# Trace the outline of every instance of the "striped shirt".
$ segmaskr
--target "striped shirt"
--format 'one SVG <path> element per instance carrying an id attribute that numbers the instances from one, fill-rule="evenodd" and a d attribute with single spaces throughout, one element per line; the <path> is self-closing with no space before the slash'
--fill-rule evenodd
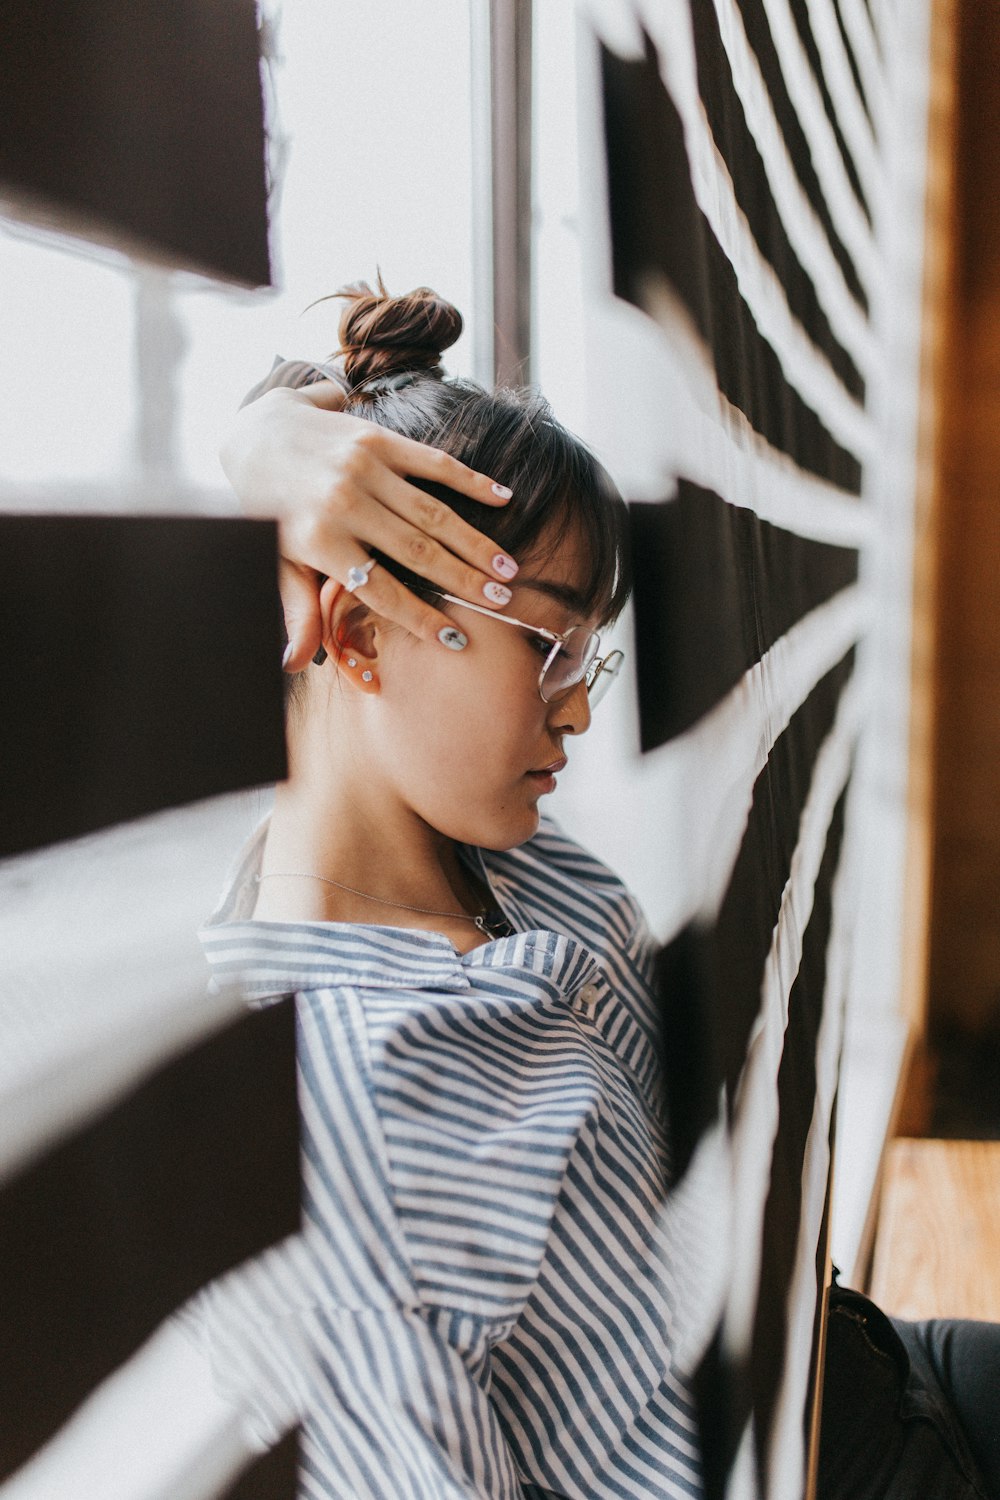
<path id="1" fill-rule="evenodd" d="M 249 921 L 265 828 L 250 842 L 228 897 L 202 935 L 217 985 L 238 985 L 256 1003 L 296 994 L 303 1184 L 302 1233 L 214 1286 L 202 1298 L 202 1324 L 221 1385 L 251 1410 L 259 1441 L 273 1443 L 294 1420 L 302 1424 L 300 1496 L 403 1500 L 563 1496 L 594 1500 L 701 1494 L 693 1398 L 676 1358 L 673 1250 L 666 1214 L 669 1174 L 665 1113 L 654 1037 L 653 946 L 637 905 L 619 880 L 545 819 L 534 839 L 510 852 L 463 850 L 463 858 L 488 885 L 516 932 L 461 955 L 443 934 L 384 926 Z"/>

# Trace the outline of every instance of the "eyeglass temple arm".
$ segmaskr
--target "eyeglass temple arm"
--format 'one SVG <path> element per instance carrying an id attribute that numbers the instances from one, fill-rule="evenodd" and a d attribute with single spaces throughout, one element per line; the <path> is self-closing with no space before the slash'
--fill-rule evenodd
<path id="1" fill-rule="evenodd" d="M 566 638 L 550 630 L 529 623 L 458 597 L 444 591 L 435 589 L 436 596 L 449 602 L 462 606 L 487 617 L 500 619 L 531 632 L 555 643 L 560 643 Z"/>

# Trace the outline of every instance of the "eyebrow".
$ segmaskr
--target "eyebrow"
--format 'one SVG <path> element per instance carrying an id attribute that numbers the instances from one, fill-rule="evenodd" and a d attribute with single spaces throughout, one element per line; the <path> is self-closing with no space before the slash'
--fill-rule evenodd
<path id="1" fill-rule="evenodd" d="M 517 586 L 528 588 L 551 598 L 580 615 L 587 614 L 589 607 L 589 602 L 583 592 L 568 584 L 542 579 L 517 578 Z"/>

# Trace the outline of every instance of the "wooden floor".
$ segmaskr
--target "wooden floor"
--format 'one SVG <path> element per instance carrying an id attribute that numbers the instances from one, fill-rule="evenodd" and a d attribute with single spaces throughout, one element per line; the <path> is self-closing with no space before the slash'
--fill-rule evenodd
<path id="1" fill-rule="evenodd" d="M 887 1313 L 914 1320 L 938 1316 L 975 1318 L 1000 1321 L 1000 1141 L 922 1139 L 900 1138 L 889 1143 L 884 1166 L 881 1205 L 876 1233 L 871 1290 L 872 1297 Z"/>

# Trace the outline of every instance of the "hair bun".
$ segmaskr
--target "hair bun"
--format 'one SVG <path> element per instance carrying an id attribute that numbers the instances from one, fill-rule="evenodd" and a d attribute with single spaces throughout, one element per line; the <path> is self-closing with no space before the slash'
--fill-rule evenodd
<path id="1" fill-rule="evenodd" d="M 464 323 L 458 310 L 428 287 L 420 287 L 402 296 L 390 296 L 379 276 L 377 291 L 362 281 L 344 287 L 335 295 L 348 301 L 340 321 L 340 354 L 349 391 L 376 379 L 423 370 L 441 375 L 440 355 L 459 338 Z"/>

